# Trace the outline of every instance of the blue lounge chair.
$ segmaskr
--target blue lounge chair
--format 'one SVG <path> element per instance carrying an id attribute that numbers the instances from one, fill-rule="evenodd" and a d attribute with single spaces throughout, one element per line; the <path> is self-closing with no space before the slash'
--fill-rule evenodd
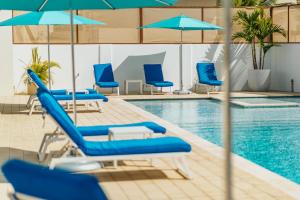
<path id="1" fill-rule="evenodd" d="M 109 134 L 109 130 L 110 128 L 119 127 L 132 127 L 143 126 L 153 131 L 153 133 L 160 134 L 164 134 L 166 133 L 166 129 L 158 124 L 153 122 L 146 121 L 144 122 L 133 123 L 127 124 L 118 124 L 108 125 L 88 126 L 78 126 L 77 128 L 82 136 L 84 137 L 95 136 L 108 136 Z M 56 142 L 56 141 L 60 141 L 64 139 L 65 138 L 60 136 L 62 136 L 61 132 L 59 132 L 57 128 L 53 133 L 48 133 L 44 135 L 43 139 L 38 152 L 38 157 L 41 162 L 45 159 L 47 149 L 50 144 Z M 65 116 L 69 118 L 69 120 L 73 122 L 72 120 L 67 113 L 63 110 Z"/>
<path id="2" fill-rule="evenodd" d="M 43 107 L 58 125 L 61 129 L 69 138 L 74 148 L 69 148 L 70 152 L 74 149 L 78 151 L 79 157 L 70 157 L 52 158 L 50 165 L 51 169 L 60 164 L 73 163 L 84 161 L 108 161 L 115 160 L 138 159 L 166 157 L 171 157 L 177 160 L 178 170 L 183 173 L 186 177 L 190 177 L 190 173 L 185 162 L 185 156 L 191 152 L 191 146 L 180 138 L 176 137 L 164 137 L 144 139 L 126 140 L 102 141 L 88 141 L 84 139 L 77 127 L 75 127 L 73 123 L 63 109 L 50 94 L 39 89 L 37 95 Z"/>
<path id="3" fill-rule="evenodd" d="M 96 178 L 92 176 L 88 175 L 78 174 L 73 174 L 67 171 L 57 169 L 53 170 L 49 170 L 48 168 L 41 166 L 18 160 L 9 160 L 2 166 L 2 170 L 5 177 L 12 185 L 14 189 L 13 193 L 8 195 L 13 199 L 23 199 L 24 196 L 29 197 L 42 199 L 61 200 L 65 200 L 69 199 L 76 200 L 106 200 L 108 199 L 103 191 L 100 187 Z"/>
<path id="4" fill-rule="evenodd" d="M 80 101 L 81 102 L 89 103 L 94 102 L 101 113 L 100 101 L 101 102 L 103 101 L 106 102 L 108 101 L 108 98 L 101 94 L 96 93 L 90 94 L 77 94 L 76 92 L 76 100 Z M 45 91 L 46 91 L 50 94 L 52 94 L 44 84 L 41 80 L 32 70 L 28 69 L 27 72 L 29 76 L 33 82 L 37 87 L 37 88 L 41 88 Z M 54 95 L 54 98 L 59 101 L 66 104 L 67 105 L 67 109 L 69 109 L 69 104 L 72 103 L 73 98 L 72 94 L 67 94 L 63 95 Z M 29 113 L 29 115 L 31 115 L 36 105 L 38 99 L 34 98 Z"/>
<path id="5" fill-rule="evenodd" d="M 112 67 L 112 65 L 108 63 L 109 64 L 97 64 L 93 65 L 94 70 L 95 86 L 95 87 L 104 88 L 112 88 L 112 92 L 113 92 L 113 88 L 117 88 L 117 95 L 119 95 L 119 83 L 115 81 L 113 72 Z"/>
<path id="6" fill-rule="evenodd" d="M 170 92 L 172 92 L 173 82 L 167 81 L 165 81 L 163 75 L 162 68 L 161 64 L 145 64 L 144 66 L 145 82 L 144 87 L 150 87 L 151 91 L 151 96 L 153 93 L 153 87 L 161 88 L 161 92 L 163 87 L 168 87 L 170 88 Z"/>
<path id="7" fill-rule="evenodd" d="M 211 87 L 214 91 L 216 87 L 221 86 L 222 86 L 223 82 L 223 81 L 218 80 L 217 77 L 215 68 L 214 63 L 197 63 L 197 67 L 196 65 L 198 77 L 199 83 L 195 85 L 196 88 L 195 88 L 197 92 L 197 86 L 200 84 L 202 84 L 206 85 L 208 95 L 209 95 Z"/>

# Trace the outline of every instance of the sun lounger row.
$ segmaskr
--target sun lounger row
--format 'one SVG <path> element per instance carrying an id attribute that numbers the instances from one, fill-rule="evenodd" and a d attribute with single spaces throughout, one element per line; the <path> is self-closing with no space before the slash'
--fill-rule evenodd
<path id="1" fill-rule="evenodd" d="M 165 81 L 163 74 L 162 68 L 162 64 L 145 64 L 144 67 L 145 81 L 144 88 L 150 87 L 150 93 L 153 94 L 154 88 L 161 88 L 169 87 L 171 94 L 174 83 L 170 81 Z M 97 64 L 93 66 L 94 68 L 95 88 L 117 88 L 117 93 L 119 96 L 119 83 L 115 81 L 111 64 Z M 214 63 L 198 63 L 196 67 L 199 81 L 196 85 L 197 90 L 197 85 L 202 84 L 207 86 L 207 93 L 209 94 L 210 90 L 218 86 L 221 86 L 223 82 L 218 80 L 217 77 L 215 68 Z"/>

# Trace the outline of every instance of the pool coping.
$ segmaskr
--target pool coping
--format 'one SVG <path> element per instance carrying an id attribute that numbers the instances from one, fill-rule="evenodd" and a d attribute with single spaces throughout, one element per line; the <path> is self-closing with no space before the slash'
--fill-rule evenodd
<path id="1" fill-rule="evenodd" d="M 273 187 L 290 196 L 295 199 L 300 199 L 300 185 L 263 167 L 248 160 L 236 154 L 232 153 L 233 162 L 233 166 L 248 173 L 261 180 L 269 184 Z M 223 148 L 219 146 L 208 141 L 196 135 L 191 132 L 181 128 L 178 126 L 161 118 L 130 103 L 121 99 L 117 99 L 123 102 L 125 106 L 130 108 L 134 111 L 137 112 L 144 117 L 149 118 L 154 121 L 164 126 L 171 132 L 192 144 L 206 151 L 212 155 L 220 159 L 224 159 L 224 153 Z"/>

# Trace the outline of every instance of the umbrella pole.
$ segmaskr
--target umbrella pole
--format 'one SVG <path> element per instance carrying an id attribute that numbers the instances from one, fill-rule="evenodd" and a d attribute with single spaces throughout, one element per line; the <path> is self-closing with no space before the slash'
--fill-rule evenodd
<path id="1" fill-rule="evenodd" d="M 50 61 L 50 32 L 49 25 L 47 25 L 47 45 L 48 61 L 48 74 L 49 88 L 51 91 L 51 76 Z"/>
<path id="2" fill-rule="evenodd" d="M 224 150 L 225 162 L 225 200 L 232 200 L 232 158 L 231 156 L 232 146 L 231 118 L 230 99 L 231 82 L 230 77 L 230 69 L 231 55 L 230 51 L 231 39 L 231 30 L 232 26 L 231 15 L 231 8 L 232 0 L 223 0 L 224 10 L 225 37 L 224 66 L 224 73 L 225 77 L 224 86 L 223 109 L 223 115 L 224 119 L 223 126 Z"/>
<path id="3" fill-rule="evenodd" d="M 71 56 L 72 74 L 72 92 L 73 102 L 73 106 L 74 122 L 76 126 L 77 124 L 77 115 L 76 98 L 76 76 L 75 65 L 74 48 L 74 27 L 73 10 L 70 10 L 70 19 L 71 31 L 70 29 L 71 35 Z"/>
<path id="4" fill-rule="evenodd" d="M 183 46 L 183 42 L 182 38 L 183 32 L 181 29 L 181 35 L 180 50 L 180 91 L 183 91 L 183 61 L 182 57 L 183 49 L 182 51 Z"/>

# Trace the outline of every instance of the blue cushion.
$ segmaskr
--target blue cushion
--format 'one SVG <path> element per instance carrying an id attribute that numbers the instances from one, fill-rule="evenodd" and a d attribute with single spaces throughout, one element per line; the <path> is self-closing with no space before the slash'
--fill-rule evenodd
<path id="1" fill-rule="evenodd" d="M 96 82 L 96 85 L 100 87 L 101 88 L 108 88 L 119 87 L 119 83 L 117 82 Z"/>
<path id="2" fill-rule="evenodd" d="M 106 96 L 99 94 L 76 94 L 75 97 L 76 95 L 76 100 L 102 100 L 106 102 L 108 101 L 108 98 Z M 74 97 L 70 94 L 71 95 L 54 95 L 54 98 L 58 101 L 68 100 L 72 100 L 73 98 Z"/>
<path id="3" fill-rule="evenodd" d="M 156 87 L 172 87 L 173 85 L 173 83 L 168 81 L 164 81 L 162 82 L 147 82 L 147 84 L 152 85 Z"/>
<path id="4" fill-rule="evenodd" d="M 2 170 L 6 178 L 13 186 L 16 192 L 24 194 L 38 198 L 56 200 L 64 200 L 68 199 L 77 200 L 83 200 L 87 199 L 92 200 L 106 200 L 107 198 L 103 191 L 100 187 L 96 178 L 88 175 L 78 174 L 72 174 L 66 171 L 57 169 L 53 170 L 49 170 L 48 168 L 18 160 L 10 160 L 3 165 Z"/>
<path id="5" fill-rule="evenodd" d="M 163 127 L 153 122 L 138 122 L 140 123 L 124 124 L 105 125 L 95 126 L 89 126 L 77 127 L 80 132 L 83 136 L 91 136 L 108 135 L 109 133 L 109 128 L 116 127 L 125 127 L 140 126 L 144 126 L 152 130 L 153 130 L 154 133 L 166 133 L 166 129 Z"/>
<path id="6" fill-rule="evenodd" d="M 94 74 L 95 82 L 115 82 L 113 72 L 112 67 L 113 66 L 109 63 L 105 64 L 97 64 L 93 65 L 94 70 Z"/>
<path id="7" fill-rule="evenodd" d="M 68 92 L 64 89 L 60 89 L 62 90 L 50 90 L 51 94 L 54 95 L 66 95 L 67 93 Z"/>
<path id="8" fill-rule="evenodd" d="M 216 86 L 219 86 L 223 84 L 223 82 L 218 80 L 216 75 L 215 66 L 214 68 L 214 63 L 197 63 L 197 67 L 196 65 L 198 75 L 199 83 Z"/>
<path id="9" fill-rule="evenodd" d="M 142 139 L 128 140 L 120 140 L 104 142 L 86 141 L 83 151 L 86 155 L 93 156 L 99 156 L 120 155 L 144 154 L 166 153 L 173 152 L 191 152 L 191 146 L 187 143 L 181 139 L 177 137 L 161 137 L 159 138 Z"/>
<path id="10" fill-rule="evenodd" d="M 144 70 L 146 83 L 153 82 L 164 82 L 163 71 L 162 73 L 162 68 L 161 64 L 145 64 L 144 66 Z"/>

